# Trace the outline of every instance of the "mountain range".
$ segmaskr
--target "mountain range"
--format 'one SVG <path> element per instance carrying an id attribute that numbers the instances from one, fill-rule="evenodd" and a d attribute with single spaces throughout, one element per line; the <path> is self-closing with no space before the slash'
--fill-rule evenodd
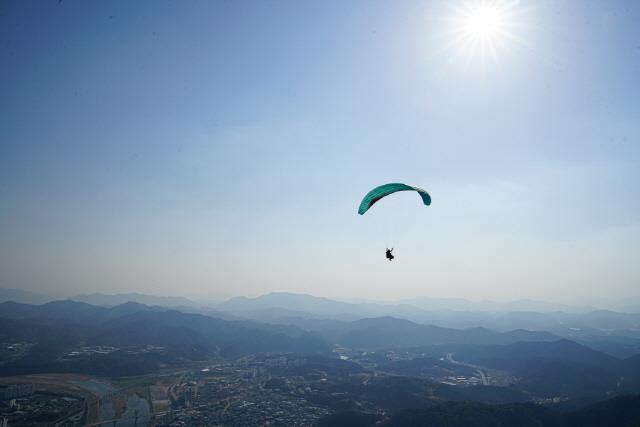
<path id="1" fill-rule="evenodd" d="M 0 343 L 20 343 L 21 352 L 5 352 L 0 363 L 1 376 L 53 372 L 65 372 L 112 376 L 127 376 L 151 373 L 164 366 L 213 360 L 233 360 L 255 354 L 292 354 L 317 355 L 320 370 L 339 364 L 348 371 L 329 393 L 340 393 L 340 387 L 348 387 L 364 399 L 380 405 L 391 405 L 390 396 L 394 396 L 392 409 L 433 405 L 435 401 L 474 400 L 486 403 L 507 403 L 557 397 L 596 399 L 640 390 L 640 355 L 624 358 L 612 356 L 546 331 L 513 330 L 504 332 L 480 327 L 459 329 L 423 324 L 388 316 L 352 320 L 290 318 L 288 323 L 266 323 L 248 319 L 230 320 L 208 315 L 130 302 L 110 307 L 98 306 L 70 300 L 35 305 L 10 302 L 0 303 Z M 508 379 L 501 387 L 490 386 L 463 388 L 432 381 L 431 376 L 463 375 L 474 376 L 479 368 Z M 360 360 L 359 364 L 340 360 L 335 353 L 343 348 Z M 362 383 L 363 366 L 374 366 L 383 376 L 374 376 Z"/>
<path id="2" fill-rule="evenodd" d="M 579 342 L 618 357 L 628 357 L 640 352 L 640 313 L 623 313 L 606 310 L 582 311 L 587 309 L 521 300 L 503 304 L 488 302 L 473 303 L 462 299 L 438 299 L 422 297 L 406 300 L 402 303 L 360 302 L 347 302 L 301 294 L 281 293 L 268 294 L 254 298 L 238 297 L 219 303 L 197 302 L 181 297 L 160 297 L 136 293 L 107 295 L 103 294 L 77 295 L 69 299 L 107 308 L 129 302 L 174 309 L 180 312 L 205 315 L 230 321 L 251 320 L 262 323 L 291 325 L 309 331 L 323 331 L 330 333 L 330 329 L 345 328 L 343 322 L 380 317 L 391 317 L 408 320 L 415 323 L 453 329 L 469 329 L 478 327 L 499 332 L 507 332 L 515 330 L 543 331 Z M 1 289 L 0 300 L 40 304 L 50 301 L 50 297 L 13 289 Z M 537 308 L 541 311 L 522 311 L 527 307 Z M 508 312 L 509 307 L 518 310 Z M 473 306 L 483 310 L 472 310 Z M 562 309 L 567 311 L 548 311 Z"/>
<path id="3" fill-rule="evenodd" d="M 160 296 L 135 293 L 110 294 L 98 293 L 71 295 L 66 298 L 95 305 L 111 306 L 129 302 L 136 302 L 148 305 L 158 305 L 168 307 L 187 306 L 227 308 L 231 311 L 240 310 L 257 310 L 271 307 L 286 308 L 297 306 L 297 310 L 335 315 L 350 313 L 355 305 L 362 310 L 375 310 L 370 315 L 379 315 L 392 314 L 389 309 L 407 309 L 411 307 L 424 311 L 436 311 L 447 310 L 477 312 L 512 312 L 517 311 L 547 313 L 555 312 L 578 313 L 590 312 L 606 307 L 610 310 L 628 313 L 640 313 L 640 297 L 608 302 L 602 307 L 562 304 L 526 299 L 504 302 L 486 300 L 480 301 L 472 301 L 460 298 L 436 298 L 423 296 L 393 301 L 375 301 L 363 299 L 344 300 L 316 297 L 306 294 L 283 292 L 274 292 L 252 298 L 239 296 L 225 301 L 217 301 L 213 299 L 195 300 L 180 296 Z M 43 293 L 7 288 L 0 288 L 0 302 L 10 301 L 34 304 L 39 304 L 59 299 Z M 374 312 L 384 306 L 383 312 Z"/>
<path id="4" fill-rule="evenodd" d="M 4 342 L 30 341 L 35 344 L 23 358 L 0 365 L 0 374 L 10 374 L 44 372 L 78 372 L 99 374 L 108 371 L 111 375 L 122 374 L 126 351 L 115 352 L 106 356 L 98 355 L 84 364 L 77 364 L 65 359 L 65 355 L 87 346 L 111 346 L 123 349 L 130 347 L 138 348 L 150 345 L 163 349 L 158 354 L 150 355 L 140 352 L 139 369 L 127 369 L 126 374 L 141 373 L 157 368 L 158 363 L 180 359 L 199 360 L 217 356 L 235 357 L 256 352 L 285 351 L 295 352 L 324 353 L 329 351 L 328 345 L 319 337 L 291 326 L 280 326 L 260 324 L 249 321 L 228 321 L 198 314 L 184 313 L 159 307 L 151 307 L 135 303 L 128 303 L 108 308 L 66 300 L 50 302 L 42 305 L 32 305 L 7 302 L 0 304 L 0 335 Z"/>

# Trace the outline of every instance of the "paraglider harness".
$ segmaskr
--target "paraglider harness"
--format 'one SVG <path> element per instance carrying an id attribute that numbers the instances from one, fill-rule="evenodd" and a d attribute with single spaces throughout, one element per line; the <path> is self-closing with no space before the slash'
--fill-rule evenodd
<path id="1" fill-rule="evenodd" d="M 393 248 L 389 249 L 387 247 L 386 252 L 386 258 L 390 261 L 391 261 L 395 258 L 394 257 L 392 254 Z"/>

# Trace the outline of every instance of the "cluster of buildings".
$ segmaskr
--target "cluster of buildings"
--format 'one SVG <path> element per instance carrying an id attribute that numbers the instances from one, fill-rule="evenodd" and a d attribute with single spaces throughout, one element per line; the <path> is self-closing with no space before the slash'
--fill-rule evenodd
<path id="1" fill-rule="evenodd" d="M 18 398 L 31 396 L 34 392 L 34 388 L 33 384 L 27 383 L 20 384 L 11 384 L 0 388 L 0 394 L 3 400 L 9 400 Z"/>
<path id="2" fill-rule="evenodd" d="M 186 397 L 185 402 L 190 402 L 191 407 L 181 411 L 179 405 L 167 425 L 173 427 L 181 427 L 211 425 L 238 426 L 258 425 L 269 426 L 311 426 L 321 418 L 330 413 L 329 409 L 310 403 L 301 397 L 280 393 L 239 382 L 236 387 L 226 387 L 215 382 L 209 382 L 200 388 L 200 393 L 192 400 L 193 396 Z M 193 388 L 189 387 L 184 389 L 188 395 L 193 393 Z"/>
<path id="3" fill-rule="evenodd" d="M 70 352 L 66 354 L 64 358 L 70 359 L 89 356 L 100 355 L 107 355 L 114 352 L 118 350 L 118 348 L 111 346 L 86 346 Z"/>
<path id="4" fill-rule="evenodd" d="M 123 351 L 130 355 L 153 353 L 161 353 L 165 351 L 164 347 L 149 345 L 144 345 L 122 348 L 123 349 L 117 347 L 104 345 L 98 346 L 87 346 L 78 348 L 66 354 L 62 359 L 75 359 L 100 355 L 107 355 L 114 352 L 122 350 Z"/>
<path id="5" fill-rule="evenodd" d="M 465 376 L 450 376 L 440 381 L 443 383 L 450 385 L 466 385 L 471 386 L 478 385 L 482 384 L 482 379 L 478 377 L 474 376 L 469 377 Z"/>
<path id="6" fill-rule="evenodd" d="M 125 402 L 126 413 L 100 414 L 98 424 L 107 425 L 135 425 L 138 419 L 144 418 L 144 425 L 170 427 L 218 426 L 312 426 L 322 418 L 332 413 L 337 404 L 355 399 L 362 408 L 371 411 L 376 409 L 362 391 L 375 377 L 389 375 L 383 368 L 389 363 L 424 356 L 392 351 L 370 353 L 341 348 L 336 351 L 338 359 L 288 354 L 255 354 L 238 360 L 213 362 L 205 367 L 181 369 L 173 374 L 164 374 L 138 391 L 148 408 L 146 417 L 141 417 L 130 399 Z M 94 420 L 83 398 L 75 396 L 49 395 L 36 392 L 31 384 L 11 384 L 0 388 L 0 427 L 6 422 L 12 427 L 50 425 L 61 427 L 77 427 L 90 418 Z M 470 386 L 493 382 L 488 372 L 477 370 L 477 376 L 471 372 L 471 366 L 465 366 L 454 361 L 447 361 L 468 371 L 443 369 L 441 382 L 453 385 Z M 142 346 L 138 349 L 97 346 L 78 349 L 75 353 L 80 355 L 105 354 L 115 351 L 141 351 L 148 352 L 163 351 L 162 347 Z M 99 401 L 104 402 L 116 401 L 113 395 L 105 394 Z M 356 366 L 367 364 L 366 372 Z M 109 405 L 101 404 L 100 409 L 110 409 Z"/>
<path id="7" fill-rule="evenodd" d="M 281 356 L 267 358 L 261 357 L 253 357 L 209 367 L 196 372 L 170 387 L 167 394 L 171 402 L 171 414 L 158 421 L 157 425 L 177 427 L 212 425 L 237 426 L 257 425 L 272 426 L 310 426 L 331 412 L 327 407 L 309 402 L 303 394 L 312 390 L 307 386 L 301 384 L 305 381 L 302 377 L 273 376 L 272 372 L 280 372 L 284 369 L 302 366 L 307 362 L 304 358 Z"/>
<path id="8" fill-rule="evenodd" d="M 42 426 L 73 427 L 80 426 L 84 415 L 85 407 L 84 399 L 74 396 L 68 396 L 56 394 L 40 393 L 35 392 L 32 384 L 14 384 L 5 387 L 2 391 L 3 398 L 0 402 L 0 427 L 37 427 Z"/>

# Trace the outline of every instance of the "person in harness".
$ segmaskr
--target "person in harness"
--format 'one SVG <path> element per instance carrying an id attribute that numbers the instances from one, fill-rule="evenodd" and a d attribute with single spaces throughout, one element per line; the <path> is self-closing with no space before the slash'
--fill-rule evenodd
<path id="1" fill-rule="evenodd" d="M 393 253 L 392 255 L 393 248 L 389 249 L 387 247 L 386 252 L 386 258 L 390 261 L 392 261 L 394 258 Z"/>

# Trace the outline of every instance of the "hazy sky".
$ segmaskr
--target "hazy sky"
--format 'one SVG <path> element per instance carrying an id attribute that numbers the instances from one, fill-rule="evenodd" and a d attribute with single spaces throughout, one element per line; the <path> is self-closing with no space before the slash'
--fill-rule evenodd
<path id="1" fill-rule="evenodd" d="M 579 304 L 640 296 L 640 1 L 514 1 L 498 3 L 499 23 L 487 33 L 470 35 L 463 2 L 447 1 L 146 1 L 55 1 L 0 1 L 0 287 L 20 288 L 57 295 L 96 292 L 139 292 L 210 298 L 288 291 L 335 297 L 395 299 L 418 295 L 500 300 L 530 298 Z M 382 201 L 363 217 L 355 213 L 361 198 L 371 187 L 388 182 L 403 182 L 429 190 L 433 205 L 424 208 L 416 194 L 404 193 Z M 394 245 L 397 258 L 391 264 L 384 259 L 385 245 Z"/>

